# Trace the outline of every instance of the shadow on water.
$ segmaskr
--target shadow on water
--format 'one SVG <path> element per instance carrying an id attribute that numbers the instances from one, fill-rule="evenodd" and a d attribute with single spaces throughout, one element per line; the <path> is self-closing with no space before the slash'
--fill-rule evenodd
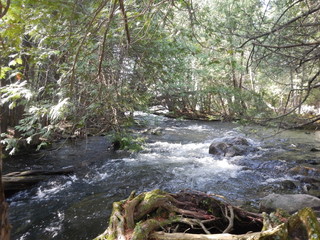
<path id="1" fill-rule="evenodd" d="M 13 239 L 42 239 L 91 239 L 103 231 L 106 227 L 112 206 L 112 202 L 127 198 L 132 190 L 140 192 L 158 188 L 172 192 L 177 192 L 183 189 L 191 189 L 223 195 L 237 204 L 245 205 L 256 209 L 260 198 L 272 192 L 285 193 L 293 193 L 304 192 L 298 175 L 289 174 L 289 169 L 301 164 L 318 168 L 320 161 L 320 152 L 310 152 L 311 147 L 320 147 L 320 137 L 319 132 L 287 131 L 273 136 L 272 130 L 254 126 L 244 127 L 230 123 L 186 121 L 139 113 L 136 117 L 145 121 L 150 129 L 160 127 L 162 133 L 158 135 L 144 133 L 148 138 L 145 148 L 142 152 L 134 154 L 108 151 L 107 147 L 110 143 L 106 137 L 92 137 L 67 143 L 55 150 L 43 152 L 44 156 L 39 155 L 27 160 L 23 159 L 5 162 L 5 172 L 24 169 L 28 166 L 33 169 L 46 167 L 53 169 L 74 166 L 76 170 L 73 175 L 54 177 L 30 189 L 16 194 L 9 199 L 10 205 L 10 217 L 13 228 Z M 223 138 L 229 136 L 239 136 L 247 138 L 251 145 L 255 147 L 257 151 L 250 152 L 243 156 L 225 157 L 209 155 L 208 150 L 211 142 L 215 139 Z"/>

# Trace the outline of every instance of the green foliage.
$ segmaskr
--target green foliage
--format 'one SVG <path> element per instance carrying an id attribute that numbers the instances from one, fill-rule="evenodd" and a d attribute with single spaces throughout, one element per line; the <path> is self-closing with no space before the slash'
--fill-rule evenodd
<path id="1" fill-rule="evenodd" d="M 22 82 L 17 82 L 0 88 L 1 100 L 1 105 L 3 105 L 7 103 L 9 103 L 9 109 L 13 109 L 18 103 L 23 104 L 31 99 L 33 95 L 32 91 L 31 91 L 26 87 L 27 83 L 28 82 L 24 81 Z"/>
<path id="2" fill-rule="evenodd" d="M 306 92 L 309 80 L 316 74 L 317 58 L 316 52 L 309 48 L 280 48 L 275 51 L 252 44 L 262 43 L 268 45 L 284 45 L 318 41 L 319 32 L 313 24 L 317 21 L 315 15 L 306 16 L 305 21 L 308 27 L 302 28 L 298 23 L 273 34 L 268 34 L 248 42 L 251 36 L 257 36 L 293 19 L 315 5 L 308 5 L 303 1 L 289 8 L 291 1 L 270 1 L 268 6 L 258 0 L 238 1 L 234 0 L 218 1 L 145 1 L 129 0 L 124 2 L 127 22 L 122 11 L 119 11 L 119 1 L 44 1 L 23 0 L 12 1 L 9 11 L 0 21 L 0 55 L 1 103 L 12 109 L 18 105 L 23 105 L 25 110 L 24 119 L 15 127 L 25 139 L 39 135 L 45 138 L 56 129 L 59 123 L 68 121 L 72 130 L 98 128 L 104 130 L 115 129 L 129 121 L 126 113 L 138 110 L 146 111 L 150 105 L 161 104 L 167 107 L 169 111 L 180 115 L 200 113 L 211 116 L 219 116 L 226 120 L 238 119 L 245 121 L 271 117 L 297 106 Z M 320 103 L 315 90 L 320 82 L 316 77 L 307 103 L 316 106 Z M 122 140 L 129 143 L 131 138 Z M 311 53 L 309 58 L 304 57 Z"/>
<path id="3" fill-rule="evenodd" d="M 13 137 L 7 134 L 3 133 L 1 135 L 1 145 L 2 143 L 4 147 L 5 145 L 5 151 L 8 151 L 9 153 L 9 155 L 13 155 L 17 153 L 19 149 L 19 140 L 17 138 L 13 138 Z"/>
<path id="4" fill-rule="evenodd" d="M 126 150 L 132 152 L 138 152 L 142 150 L 143 150 L 143 146 L 145 142 L 145 138 L 139 137 L 137 137 L 130 133 L 124 130 L 121 130 L 116 132 L 111 136 L 113 144 L 119 144 L 119 149 L 122 150 Z"/>

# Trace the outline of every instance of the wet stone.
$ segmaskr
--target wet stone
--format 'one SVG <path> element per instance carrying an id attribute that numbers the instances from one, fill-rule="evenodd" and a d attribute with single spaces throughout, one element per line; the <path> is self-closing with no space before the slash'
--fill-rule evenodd
<path id="1" fill-rule="evenodd" d="M 282 209 L 290 213 L 293 213 L 305 207 L 318 208 L 320 207 L 320 199 L 316 197 L 306 194 L 271 194 L 261 199 L 260 206 L 260 211 L 263 212 L 271 212 L 276 210 L 277 209 Z"/>
<path id="2" fill-rule="evenodd" d="M 229 157 L 245 155 L 246 153 L 250 151 L 255 150 L 256 149 L 252 147 L 247 139 L 239 137 L 231 137 L 229 138 L 225 138 L 220 141 L 215 141 L 210 145 L 209 150 L 209 154 L 210 154 Z"/>
<path id="3" fill-rule="evenodd" d="M 298 175 L 309 176 L 320 176 L 320 169 L 314 167 L 306 166 L 297 166 L 290 169 L 289 168 L 289 173 L 293 175 Z"/>
<path id="4" fill-rule="evenodd" d="M 297 188 L 299 184 L 296 182 L 289 180 L 285 180 L 280 183 L 280 184 L 283 189 L 291 189 L 289 190 L 297 189 Z"/>
<path id="5" fill-rule="evenodd" d="M 313 152 L 320 152 L 320 148 L 311 148 L 310 151 Z"/>

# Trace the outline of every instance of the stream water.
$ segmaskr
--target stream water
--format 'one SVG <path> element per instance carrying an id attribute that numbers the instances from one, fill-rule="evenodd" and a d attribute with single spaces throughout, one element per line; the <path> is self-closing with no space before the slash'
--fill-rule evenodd
<path id="1" fill-rule="evenodd" d="M 305 189 L 300 174 L 290 174 L 289 169 L 301 165 L 319 169 L 320 159 L 320 152 L 310 152 L 310 148 L 320 148 L 320 131 L 287 131 L 274 135 L 274 130 L 255 126 L 245 127 L 231 123 L 190 121 L 186 120 L 176 120 L 148 114 L 139 113 L 135 116 L 147 124 L 146 128 L 152 129 L 159 128 L 160 134 L 156 135 L 146 132 L 140 134 L 148 138 L 144 150 L 139 153 L 132 154 L 120 151 L 114 152 L 108 150 L 109 141 L 107 137 L 90 137 L 86 139 L 66 142 L 58 148 L 41 152 L 39 155 L 5 162 L 4 168 L 5 172 L 28 169 L 58 169 L 70 166 L 75 166 L 76 170 L 74 174 L 67 176 L 56 176 L 30 189 L 18 193 L 9 198 L 10 208 L 10 221 L 13 226 L 12 239 L 27 240 L 68 239 L 72 240 L 91 239 L 104 231 L 107 226 L 113 202 L 127 198 L 132 190 L 139 192 L 151 190 L 157 188 L 172 192 L 177 192 L 183 189 L 193 189 L 205 192 L 223 195 L 236 204 L 252 208 L 258 208 L 259 199 L 272 192 L 281 193 L 302 193 Z M 208 153 L 209 146 L 212 141 L 230 136 L 238 136 L 246 138 L 257 151 L 248 152 L 245 156 L 225 157 L 213 156 Z M 135 129 L 142 132 L 143 129 Z"/>

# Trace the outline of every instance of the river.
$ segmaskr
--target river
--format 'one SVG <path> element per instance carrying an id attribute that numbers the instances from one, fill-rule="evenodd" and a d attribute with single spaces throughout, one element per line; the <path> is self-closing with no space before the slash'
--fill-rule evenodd
<path id="1" fill-rule="evenodd" d="M 8 199 L 10 206 L 10 221 L 13 226 L 12 239 L 25 240 L 47 240 L 52 239 L 71 240 L 92 239 L 103 231 L 107 226 L 113 202 L 127 198 L 132 190 L 140 192 L 158 188 L 171 192 L 177 192 L 183 189 L 191 189 L 223 195 L 235 204 L 254 209 L 258 208 L 259 199 L 272 192 L 281 193 L 302 193 L 306 189 L 300 175 L 290 173 L 289 169 L 299 165 L 320 169 L 320 153 L 309 150 L 320 147 L 320 131 L 286 131 L 276 134 L 276 130 L 255 126 L 243 126 L 233 123 L 176 120 L 144 113 L 137 113 L 135 117 L 147 125 L 135 131 L 141 131 L 141 136 L 148 137 L 143 151 L 133 154 L 121 151 L 114 152 L 107 150 L 110 142 L 107 137 L 102 136 L 88 137 L 87 139 L 59 142 L 55 149 L 43 151 L 37 155 L 17 158 L 4 164 L 5 172 L 29 169 L 56 169 L 72 166 L 76 167 L 75 173 L 71 175 L 54 177 L 30 189 L 17 193 Z M 256 150 L 248 153 L 243 156 L 227 157 L 209 155 L 208 150 L 212 141 L 234 136 L 245 137 Z M 151 134 L 145 130 L 158 128 L 160 134 Z"/>

